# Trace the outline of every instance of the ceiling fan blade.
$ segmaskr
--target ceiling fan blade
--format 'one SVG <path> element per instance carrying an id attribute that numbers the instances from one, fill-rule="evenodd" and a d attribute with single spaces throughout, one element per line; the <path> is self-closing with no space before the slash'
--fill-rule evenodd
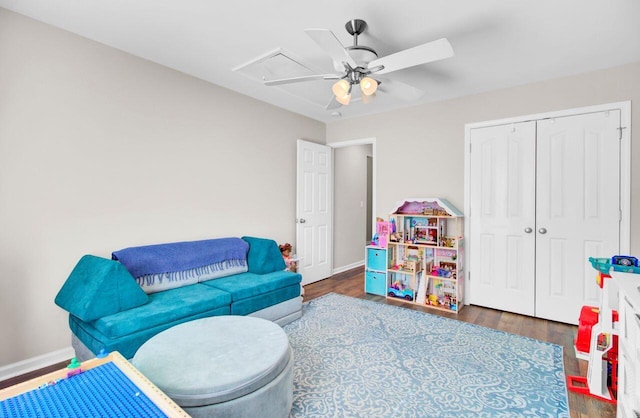
<path id="1" fill-rule="evenodd" d="M 274 86 L 278 85 L 309 81 L 322 79 L 327 80 L 337 80 L 343 77 L 337 74 L 319 74 L 317 75 L 313 75 L 293 77 L 286 78 L 280 79 L 269 80 L 265 80 L 264 83 L 267 86 Z"/>
<path id="2" fill-rule="evenodd" d="M 338 70 L 345 68 L 342 63 L 348 63 L 353 69 L 357 66 L 356 62 L 348 53 L 335 35 L 330 30 L 324 29 L 306 29 L 305 31 L 309 37 L 313 40 L 333 59 L 335 68 Z"/>
<path id="3" fill-rule="evenodd" d="M 427 43 L 408 49 L 377 59 L 370 62 L 368 68 L 372 69 L 378 66 L 385 66 L 382 70 L 374 72 L 377 74 L 383 74 L 398 70 L 447 58 L 452 57 L 454 53 L 452 48 L 446 37 L 438 40 Z"/>
<path id="4" fill-rule="evenodd" d="M 425 92 L 415 87 L 400 81 L 384 78 L 383 83 L 379 86 L 378 91 L 392 95 L 398 98 L 409 102 L 416 101 L 422 97 Z"/>
<path id="5" fill-rule="evenodd" d="M 335 95 L 334 97 L 333 94 L 331 99 L 325 107 L 326 110 L 333 110 L 342 107 L 342 104 L 337 101 Z"/>

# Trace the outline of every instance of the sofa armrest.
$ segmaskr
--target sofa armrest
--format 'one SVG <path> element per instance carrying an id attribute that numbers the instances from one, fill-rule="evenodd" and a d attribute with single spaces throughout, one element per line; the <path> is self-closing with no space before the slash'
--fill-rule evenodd
<path id="1" fill-rule="evenodd" d="M 142 305 L 148 302 L 148 297 L 127 270 L 119 262 L 86 254 L 80 259 L 56 296 L 55 303 L 68 312 L 86 322 L 90 322 L 99 318 Z"/>
<path id="2" fill-rule="evenodd" d="M 265 274 L 283 270 L 287 267 L 277 244 L 274 240 L 268 239 L 245 236 L 241 238 L 249 244 L 249 250 L 247 256 L 248 270 L 250 273 L 261 274 Z"/>

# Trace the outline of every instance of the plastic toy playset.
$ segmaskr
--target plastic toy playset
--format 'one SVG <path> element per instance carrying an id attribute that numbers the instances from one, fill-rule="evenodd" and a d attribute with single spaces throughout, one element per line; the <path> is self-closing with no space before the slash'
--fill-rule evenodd
<path id="1" fill-rule="evenodd" d="M 616 403 L 618 383 L 618 353 L 619 313 L 610 305 L 611 281 L 610 270 L 640 274 L 637 258 L 630 256 L 615 256 L 610 259 L 606 258 L 589 258 L 590 263 L 597 272 L 596 282 L 600 290 L 600 307 L 583 306 L 581 310 L 577 335 L 574 346 L 576 357 L 589 362 L 587 376 L 567 376 L 567 386 L 569 390 L 597 398 L 607 402 Z"/>

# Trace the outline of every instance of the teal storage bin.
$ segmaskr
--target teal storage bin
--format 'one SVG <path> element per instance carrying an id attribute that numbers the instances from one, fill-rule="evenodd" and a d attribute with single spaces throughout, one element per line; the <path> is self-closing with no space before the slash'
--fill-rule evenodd
<path id="1" fill-rule="evenodd" d="M 369 270 L 385 271 L 387 262 L 386 255 L 386 249 L 371 248 L 367 248 L 367 264 L 366 268 Z"/>
<path id="2" fill-rule="evenodd" d="M 365 292 L 368 293 L 382 296 L 386 296 L 386 273 L 371 272 L 367 271 L 365 278 Z"/>

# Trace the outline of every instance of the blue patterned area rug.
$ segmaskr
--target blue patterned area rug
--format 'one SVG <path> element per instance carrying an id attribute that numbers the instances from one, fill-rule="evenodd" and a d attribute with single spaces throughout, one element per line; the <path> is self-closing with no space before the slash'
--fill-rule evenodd
<path id="1" fill-rule="evenodd" d="M 561 346 L 417 311 L 331 293 L 305 304 L 303 318 L 284 327 L 294 352 L 294 398 L 291 417 L 564 417 L 569 416 Z"/>

